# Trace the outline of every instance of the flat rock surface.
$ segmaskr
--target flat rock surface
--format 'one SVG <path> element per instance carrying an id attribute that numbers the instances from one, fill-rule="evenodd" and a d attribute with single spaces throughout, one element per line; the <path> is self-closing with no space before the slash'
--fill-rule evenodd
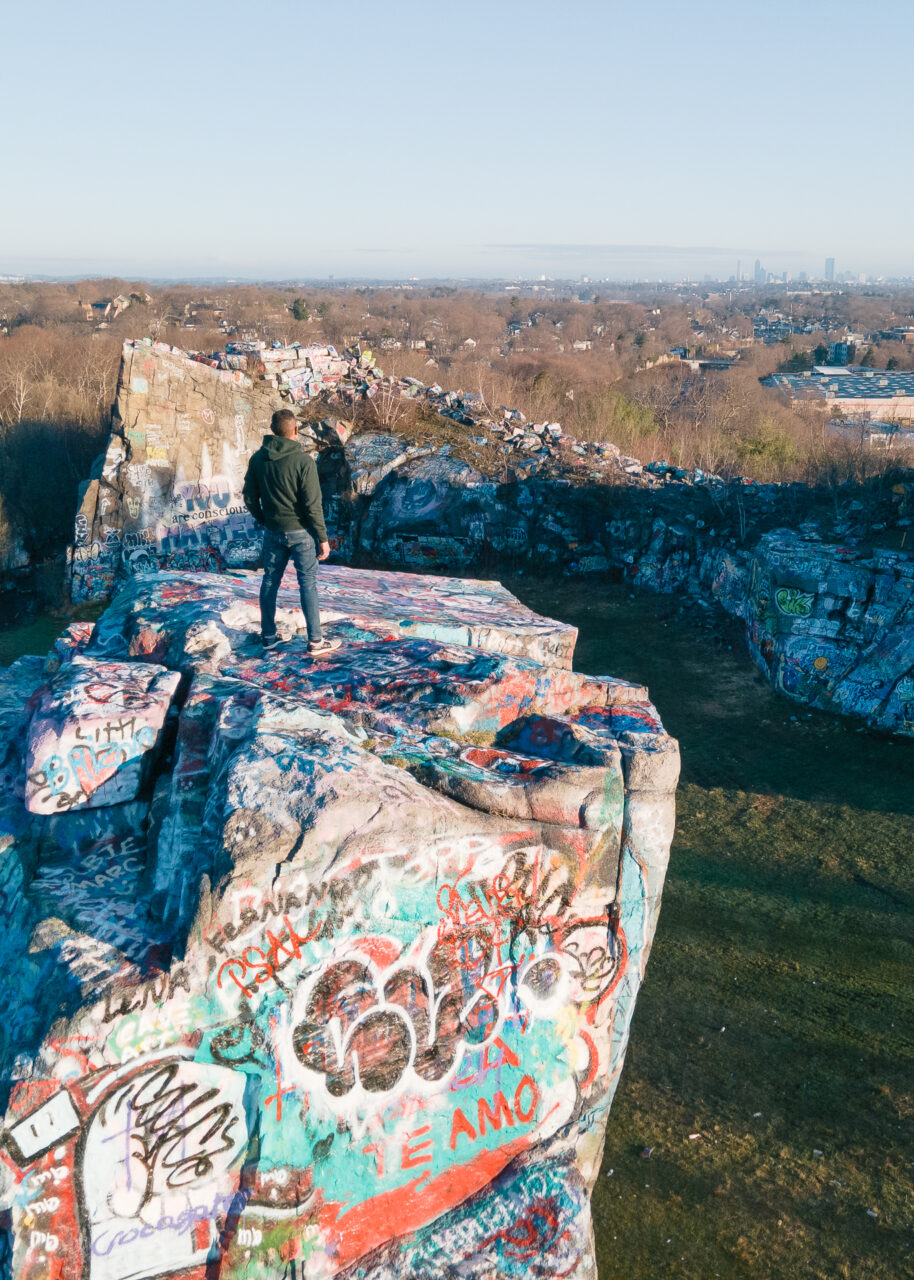
<path id="1" fill-rule="evenodd" d="M 523 657 L 555 668 L 570 668 L 577 628 L 533 613 L 499 583 L 443 577 L 368 571 L 321 565 L 318 578 L 322 620 L 328 635 L 354 641 L 425 639 L 467 646 L 486 652 Z M 107 658 L 142 657 L 156 661 L 178 660 L 201 669 L 219 670 L 230 653 L 259 654 L 259 574 L 241 571 L 232 575 L 165 572 L 143 576 L 143 583 L 118 595 L 92 636 L 92 651 Z M 288 636 L 304 631 L 294 571 L 288 570 L 279 591 L 277 621 L 281 632 Z"/>

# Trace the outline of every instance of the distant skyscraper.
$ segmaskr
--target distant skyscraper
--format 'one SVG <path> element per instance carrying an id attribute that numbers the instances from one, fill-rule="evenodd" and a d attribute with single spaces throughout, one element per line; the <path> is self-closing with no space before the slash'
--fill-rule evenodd
<path id="1" fill-rule="evenodd" d="M 835 258 L 826 258 L 825 263 L 825 280 L 829 282 L 834 281 L 835 267 Z"/>
<path id="2" fill-rule="evenodd" d="M 754 281 L 757 285 L 766 283 L 766 271 L 762 268 L 760 260 L 756 259 L 754 266 Z"/>

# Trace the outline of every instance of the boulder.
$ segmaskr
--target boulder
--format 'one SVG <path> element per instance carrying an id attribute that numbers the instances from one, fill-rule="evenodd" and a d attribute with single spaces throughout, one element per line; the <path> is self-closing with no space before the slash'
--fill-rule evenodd
<path id="1" fill-rule="evenodd" d="M 813 706 L 858 718 L 874 729 L 914 737 L 914 557 L 896 551 L 878 550 L 872 553 L 806 540 L 785 529 L 763 536 L 751 560 L 749 589 L 744 609 L 750 650 L 760 668 L 782 694 Z"/>
<path id="2" fill-rule="evenodd" d="M 641 687 L 570 671 L 571 639 L 559 625 L 533 619 L 496 584 L 465 584 L 457 597 L 420 579 L 410 612 L 441 638 L 413 638 L 394 625 L 379 639 L 378 600 L 396 622 L 414 580 L 336 570 L 333 604 L 344 647 L 318 661 L 296 640 L 264 655 L 255 641 L 249 578 L 159 574 L 133 580 L 74 657 L 62 645 L 50 690 L 83 689 L 89 672 L 128 693 L 187 679 L 170 769 L 164 756 L 138 800 L 29 819 L 36 860 L 26 892 L 35 924 L 22 977 L 41 983 L 41 1000 L 14 991 L 12 1020 L 22 1027 L 5 1127 L 4 1205 L 11 1213 L 16 1277 L 107 1280 L 217 1273 L 226 1280 L 300 1270 L 309 1277 L 489 1277 L 536 1272 L 596 1280 L 589 1201 L 657 915 L 672 833 L 678 753 Z M 455 643 L 493 635 L 472 625 L 474 590 L 525 622 L 514 634 L 514 652 Z M 553 644 L 564 665 L 541 662 Z"/>
<path id="3" fill-rule="evenodd" d="M 107 806 L 135 799 L 161 742 L 165 719 L 181 678 L 179 673 L 148 663 L 121 664 L 78 655 L 63 666 L 41 693 L 29 725 L 26 756 L 25 801 L 27 809 L 33 814 L 53 814 L 81 806 L 92 807 Z"/>

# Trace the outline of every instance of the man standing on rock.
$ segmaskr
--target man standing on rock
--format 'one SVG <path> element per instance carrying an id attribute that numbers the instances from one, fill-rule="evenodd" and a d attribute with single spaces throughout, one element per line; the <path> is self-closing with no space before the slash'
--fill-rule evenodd
<path id="1" fill-rule="evenodd" d="M 265 436 L 261 448 L 250 458 L 243 489 L 244 503 L 256 522 L 263 527 L 263 577 L 260 590 L 261 631 L 263 648 L 268 651 L 284 641 L 277 635 L 275 616 L 278 589 L 289 560 L 293 559 L 299 583 L 301 606 L 307 629 L 309 654 L 323 655 L 339 648 L 341 641 L 323 638 L 316 583 L 318 561 L 327 560 L 329 551 L 316 463 L 301 447 L 298 440 L 298 423 L 292 410 L 282 409 L 272 414 L 271 435 Z"/>

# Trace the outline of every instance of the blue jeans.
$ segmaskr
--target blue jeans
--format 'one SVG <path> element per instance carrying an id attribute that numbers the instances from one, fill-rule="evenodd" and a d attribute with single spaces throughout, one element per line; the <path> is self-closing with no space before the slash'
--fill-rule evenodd
<path id="1" fill-rule="evenodd" d="M 317 547 L 312 534 L 304 529 L 278 533 L 267 528 L 264 532 L 262 555 L 264 571 L 260 589 L 260 604 L 262 639 L 266 641 L 276 639 L 275 613 L 278 589 L 289 560 L 293 561 L 298 578 L 301 606 L 305 619 L 309 641 L 314 642 L 322 639 L 316 580 L 317 576 Z"/>

